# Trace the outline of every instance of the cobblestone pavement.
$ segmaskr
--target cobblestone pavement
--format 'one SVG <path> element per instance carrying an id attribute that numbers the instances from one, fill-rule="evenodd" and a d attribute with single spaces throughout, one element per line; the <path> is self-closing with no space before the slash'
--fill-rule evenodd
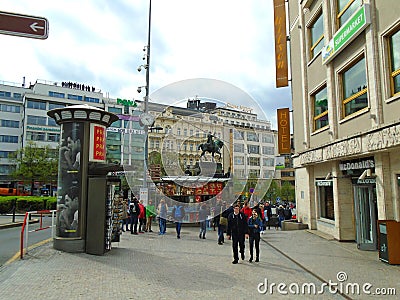
<path id="1" fill-rule="evenodd" d="M 168 235 L 160 236 L 155 233 L 148 233 L 137 235 L 123 234 L 119 243 L 113 243 L 113 249 L 102 256 L 61 252 L 53 249 L 50 243 L 32 250 L 24 260 L 19 260 L 0 268 L 0 299 L 137 299 L 141 298 L 158 299 L 278 299 L 285 297 L 277 288 L 278 283 L 286 284 L 284 291 L 290 299 L 365 299 L 367 295 L 332 294 L 325 287 L 324 294 L 294 293 L 297 286 L 307 283 L 315 285 L 317 292 L 321 289 L 322 281 L 338 282 L 337 272 L 348 272 L 349 282 L 372 282 L 375 286 L 394 287 L 400 292 L 398 280 L 400 273 L 399 267 L 384 264 L 376 258 L 377 252 L 363 252 L 355 249 L 355 244 L 343 244 L 336 241 L 330 241 L 304 231 L 285 232 L 273 230 L 265 232 L 261 246 L 260 263 L 249 263 L 248 245 L 246 240 L 246 259 L 233 266 L 231 243 L 228 239 L 224 245 L 218 245 L 216 231 L 207 231 L 207 239 L 198 239 L 198 228 L 184 227 L 181 234 L 181 239 L 177 240 L 172 228 L 168 228 Z"/>

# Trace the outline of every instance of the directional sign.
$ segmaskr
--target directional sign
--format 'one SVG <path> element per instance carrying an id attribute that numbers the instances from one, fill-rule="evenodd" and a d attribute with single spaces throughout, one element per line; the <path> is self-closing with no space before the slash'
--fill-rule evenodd
<path id="1" fill-rule="evenodd" d="M 6 12 L 0 12 L 0 34 L 4 34 L 18 36 L 40 39 L 46 39 L 48 36 L 48 22 L 46 18 L 24 15 Z"/>

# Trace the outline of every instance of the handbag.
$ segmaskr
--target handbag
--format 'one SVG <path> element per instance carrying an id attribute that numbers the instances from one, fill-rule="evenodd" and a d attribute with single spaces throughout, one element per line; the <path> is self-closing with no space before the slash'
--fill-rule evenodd
<path id="1" fill-rule="evenodd" d="M 222 216 L 222 206 L 221 208 L 220 215 L 219 224 L 225 226 L 229 225 L 228 224 L 228 222 L 227 218 Z"/>

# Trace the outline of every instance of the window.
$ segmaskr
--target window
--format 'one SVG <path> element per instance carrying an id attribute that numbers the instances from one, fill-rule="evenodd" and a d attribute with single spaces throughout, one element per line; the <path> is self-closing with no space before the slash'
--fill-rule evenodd
<path id="1" fill-rule="evenodd" d="M 244 157 L 240 156 L 235 156 L 234 159 L 234 164 L 237 165 L 244 165 Z"/>
<path id="2" fill-rule="evenodd" d="M 4 112 L 19 113 L 20 113 L 20 106 L 11 105 L 1 104 L 0 105 L 0 111 Z"/>
<path id="3" fill-rule="evenodd" d="M 49 106 L 49 110 L 50 110 L 58 108 L 64 108 L 65 106 L 65 104 L 55 103 L 51 103 L 50 101 Z"/>
<path id="4" fill-rule="evenodd" d="M 352 15 L 361 5 L 362 4 L 362 0 L 337 0 L 337 9 L 338 13 L 337 18 L 337 23 L 339 29 Z"/>
<path id="5" fill-rule="evenodd" d="M 5 98 L 11 98 L 11 92 L 4 91 L 0 91 L 0 97 Z"/>
<path id="6" fill-rule="evenodd" d="M 247 140 L 250 141 L 258 142 L 258 135 L 254 132 L 247 132 Z"/>
<path id="7" fill-rule="evenodd" d="M 9 143 L 18 143 L 18 136 L 12 136 L 4 135 L 0 135 L 0 142 Z"/>
<path id="8" fill-rule="evenodd" d="M 69 94 L 67 96 L 68 99 L 81 101 L 83 100 L 83 96 L 79 95 Z"/>
<path id="9" fill-rule="evenodd" d="M 313 106 L 313 115 L 314 131 L 322 128 L 329 125 L 328 114 L 327 88 L 325 85 L 324 87 L 313 95 L 311 97 L 312 104 Z"/>
<path id="10" fill-rule="evenodd" d="M 363 57 L 351 66 L 341 74 L 342 85 L 343 101 L 343 110 L 342 114 L 344 118 L 368 106 L 368 100 L 366 76 L 365 58 Z"/>
<path id="11" fill-rule="evenodd" d="M 236 144 L 235 142 L 234 147 L 234 152 L 237 152 L 244 153 L 244 144 Z"/>
<path id="12" fill-rule="evenodd" d="M 57 127 L 59 126 L 53 118 L 48 118 L 48 126 Z"/>
<path id="13" fill-rule="evenodd" d="M 60 134 L 52 133 L 48 133 L 47 140 L 51 142 L 59 142 L 60 138 Z"/>
<path id="14" fill-rule="evenodd" d="M 45 141 L 45 133 L 39 132 L 37 132 L 27 131 L 26 136 L 27 136 L 27 140 L 34 141 Z"/>
<path id="15" fill-rule="evenodd" d="M 11 153 L 15 153 L 12 151 L 0 151 L 0 158 L 8 158 Z"/>
<path id="16" fill-rule="evenodd" d="M 274 166 L 274 162 L 275 162 L 274 158 L 263 158 L 263 166 L 269 167 L 273 167 Z"/>
<path id="17" fill-rule="evenodd" d="M 262 142 L 265 143 L 273 143 L 273 135 L 271 134 L 262 134 Z"/>
<path id="18" fill-rule="evenodd" d="M 391 86 L 392 96 L 396 95 L 396 94 L 400 93 L 400 31 L 396 31 L 393 35 L 389 37 L 390 58 L 391 76 Z"/>
<path id="19" fill-rule="evenodd" d="M 274 147 L 263 146 L 262 149 L 262 154 L 270 155 L 274 155 Z"/>
<path id="20" fill-rule="evenodd" d="M 259 154 L 260 150 L 259 152 L 259 146 L 257 145 L 248 145 L 248 153 L 251 154 Z"/>
<path id="21" fill-rule="evenodd" d="M 181 135 L 181 128 L 177 128 L 177 135 Z"/>
<path id="22" fill-rule="evenodd" d="M 184 129 L 183 131 L 183 135 L 186 136 L 187 136 L 187 129 Z"/>
<path id="23" fill-rule="evenodd" d="M 122 112 L 122 108 L 109 107 L 108 110 L 110 112 L 116 114 L 121 114 Z M 114 122 L 111 125 L 111 127 L 116 127 L 121 128 L 122 124 L 121 120 L 118 120 Z"/>
<path id="24" fill-rule="evenodd" d="M 56 92 L 52 91 L 49 91 L 49 96 L 59 98 L 65 98 L 65 94 L 63 93 Z"/>
<path id="25" fill-rule="evenodd" d="M 234 139 L 237 140 L 241 140 L 245 139 L 243 137 L 243 132 L 235 130 L 233 131 L 234 133 Z"/>
<path id="26" fill-rule="evenodd" d="M 333 187 L 331 186 L 319 186 L 318 189 L 319 197 L 320 213 L 320 217 L 328 219 L 333 220 L 335 219 L 334 212 L 334 204 L 333 191 Z"/>
<path id="27" fill-rule="evenodd" d="M 0 174 L 5 175 L 5 174 L 7 175 L 12 174 L 15 170 L 16 167 L 12 165 L 0 165 Z"/>
<path id="28" fill-rule="evenodd" d="M 13 98 L 18 100 L 22 100 L 22 94 L 18 93 L 13 93 Z"/>
<path id="29" fill-rule="evenodd" d="M 46 103 L 44 102 L 29 100 L 27 102 L 27 107 L 29 108 L 42 110 L 46 110 Z"/>
<path id="30" fill-rule="evenodd" d="M 36 116 L 28 115 L 27 118 L 27 124 L 30 125 L 41 125 L 45 126 L 47 125 L 46 123 L 47 119 L 46 117 Z"/>
<path id="31" fill-rule="evenodd" d="M 100 102 L 99 98 L 95 98 L 86 96 L 84 97 L 84 101 L 89 102 L 96 103 L 100 103 Z"/>
<path id="32" fill-rule="evenodd" d="M 323 18 L 322 11 L 321 11 L 314 22 L 313 22 L 309 28 L 310 42 L 310 60 L 312 59 L 320 52 L 324 45 L 324 37 Z"/>
<path id="33" fill-rule="evenodd" d="M 248 164 L 251 166 L 260 166 L 260 158 L 258 157 L 250 157 L 248 158 L 249 162 Z"/>
<path id="34" fill-rule="evenodd" d="M 11 120 L 1 120 L 1 127 L 18 128 L 19 128 L 19 121 Z"/>

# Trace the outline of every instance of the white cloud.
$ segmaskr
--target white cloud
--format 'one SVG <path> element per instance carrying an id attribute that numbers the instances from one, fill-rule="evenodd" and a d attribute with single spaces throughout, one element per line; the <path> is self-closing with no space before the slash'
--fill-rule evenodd
<path id="1" fill-rule="evenodd" d="M 61 0 L 55 1 L 3 0 L 1 10 L 44 17 L 49 20 L 49 37 L 45 40 L 39 40 L 1 35 L 2 53 L 0 60 L 0 80 L 7 81 L 21 82 L 24 75 L 29 83 L 41 78 L 50 81 L 77 81 L 86 83 L 97 87 L 114 98 L 118 97 L 142 99 L 143 95 L 137 93 L 137 87 L 145 84 L 145 72 L 137 73 L 137 67 L 143 63 L 143 46 L 147 44 L 148 16 L 148 0 L 117 0 L 113 1 L 103 0 Z M 154 92 L 173 83 L 195 78 L 209 78 L 223 81 L 233 85 L 244 91 L 261 105 L 268 119 L 274 123 L 277 108 L 290 106 L 290 93 L 288 88 L 275 90 L 274 46 L 273 37 L 273 6 L 271 1 L 259 0 L 206 0 L 198 1 L 176 0 L 152 0 L 150 91 Z M 197 94 L 194 86 L 185 97 L 193 97 Z"/>

